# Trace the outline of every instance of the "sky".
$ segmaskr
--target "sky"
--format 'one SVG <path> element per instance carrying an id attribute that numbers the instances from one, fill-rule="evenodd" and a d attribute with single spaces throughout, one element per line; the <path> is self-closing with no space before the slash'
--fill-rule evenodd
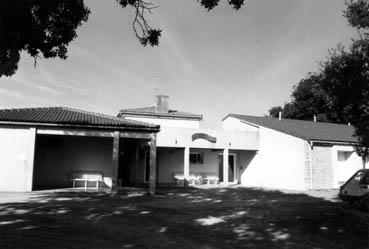
<path id="1" fill-rule="evenodd" d="M 163 30 L 159 47 L 144 47 L 140 45 L 132 30 L 133 10 L 128 8 L 122 9 L 115 0 L 85 0 L 86 4 L 91 10 L 90 19 L 77 30 L 78 37 L 69 44 L 68 60 L 54 59 L 39 59 L 36 68 L 32 58 L 23 52 L 18 70 L 13 77 L 0 77 L 0 108 L 44 107 L 51 106 L 65 106 L 114 115 L 122 108 L 153 106 L 155 94 L 168 94 L 170 108 L 204 115 L 203 126 L 213 128 L 220 127 L 222 118 L 229 113 L 235 113 L 262 116 L 273 106 L 282 105 L 285 101 L 289 101 L 293 86 L 309 73 L 317 70 L 319 62 L 328 56 L 328 49 L 335 47 L 339 42 L 346 46 L 356 34 L 356 30 L 350 27 L 342 14 L 345 7 L 344 0 L 246 0 L 244 6 L 238 11 L 233 10 L 224 0 L 222 4 L 210 12 L 201 7 L 196 0 L 152 0 L 158 7 L 153 14 L 147 16 L 150 25 Z"/>

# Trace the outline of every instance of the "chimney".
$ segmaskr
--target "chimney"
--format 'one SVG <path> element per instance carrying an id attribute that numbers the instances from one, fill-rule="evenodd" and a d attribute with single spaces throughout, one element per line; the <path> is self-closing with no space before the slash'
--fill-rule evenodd
<path id="1" fill-rule="evenodd" d="M 165 95 L 156 95 L 155 98 L 155 112 L 161 112 L 168 113 L 169 111 L 169 104 L 168 102 L 169 96 Z"/>
<path id="2" fill-rule="evenodd" d="M 315 114 L 313 117 L 314 122 L 317 122 L 317 118 Z"/>
<path id="3" fill-rule="evenodd" d="M 279 111 L 279 120 L 283 119 L 282 118 L 282 113 L 283 112 Z"/>

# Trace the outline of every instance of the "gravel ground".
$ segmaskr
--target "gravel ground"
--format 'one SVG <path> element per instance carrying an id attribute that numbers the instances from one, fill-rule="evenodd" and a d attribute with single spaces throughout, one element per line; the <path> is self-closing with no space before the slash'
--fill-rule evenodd
<path id="1" fill-rule="evenodd" d="M 245 188 L 239 187 L 218 188 L 159 189 L 157 196 L 149 196 L 143 191 L 131 189 L 114 196 L 104 193 L 65 191 L 44 191 L 29 193 L 0 193 L 0 248 L 36 248 L 107 248 L 196 248 L 205 249 L 230 248 L 368 248 L 368 220 L 349 211 L 350 207 L 335 199 L 335 191 L 300 192 Z"/>

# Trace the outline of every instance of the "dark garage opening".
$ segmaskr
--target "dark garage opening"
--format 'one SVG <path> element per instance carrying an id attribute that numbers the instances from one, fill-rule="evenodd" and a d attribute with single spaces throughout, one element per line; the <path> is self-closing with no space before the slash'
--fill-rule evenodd
<path id="1" fill-rule="evenodd" d="M 112 154 L 113 138 L 109 137 L 92 137 L 82 136 L 60 135 L 37 135 L 36 143 L 34 167 L 33 178 L 33 190 L 49 189 L 64 188 L 68 188 L 72 187 L 72 182 L 70 178 L 72 172 L 101 172 L 103 175 L 103 181 L 100 186 L 104 188 L 111 186 L 112 172 Z M 89 182 L 90 186 L 94 186 L 95 182 Z M 77 187 L 84 183 L 80 182 Z"/>

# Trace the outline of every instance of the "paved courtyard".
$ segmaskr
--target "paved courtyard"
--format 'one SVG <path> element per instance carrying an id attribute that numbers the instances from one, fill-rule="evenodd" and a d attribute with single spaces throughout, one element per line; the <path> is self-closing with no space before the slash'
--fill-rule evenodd
<path id="1" fill-rule="evenodd" d="M 364 218 L 351 210 L 347 205 L 336 200 L 332 192 L 317 192 L 309 194 L 235 187 L 231 188 L 191 189 L 159 189 L 159 193 L 153 197 L 133 188 L 115 196 L 104 193 L 62 191 L 48 191 L 29 193 L 0 193 L 0 248 L 97 248 L 101 249 L 120 248 L 195 248 L 205 249 L 230 248 L 368 248 L 368 226 Z"/>

